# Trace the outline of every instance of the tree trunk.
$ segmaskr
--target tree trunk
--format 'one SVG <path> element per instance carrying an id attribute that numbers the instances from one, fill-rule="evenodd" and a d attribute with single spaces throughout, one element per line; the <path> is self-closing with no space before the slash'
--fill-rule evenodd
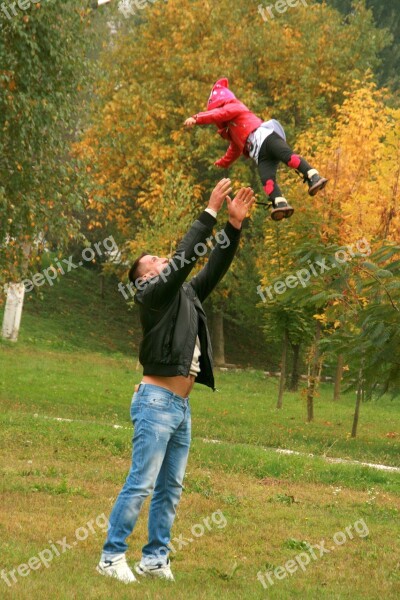
<path id="1" fill-rule="evenodd" d="M 276 407 L 279 409 L 282 408 L 283 394 L 284 394 L 286 378 L 287 351 L 289 343 L 289 338 L 287 329 L 285 329 L 283 341 L 282 353 L 281 358 L 281 372 L 280 377 L 278 398 Z"/>
<path id="2" fill-rule="evenodd" d="M 25 292 L 25 287 L 23 283 L 9 283 L 7 286 L 7 299 L 3 318 L 2 333 L 2 337 L 10 341 L 16 342 L 18 338 Z"/>
<path id="3" fill-rule="evenodd" d="M 321 325 L 319 320 L 317 320 L 316 325 L 315 337 L 314 341 L 313 354 L 310 360 L 310 367 L 308 383 L 307 398 L 307 421 L 310 422 L 314 420 L 314 396 L 318 377 L 319 363 L 319 345 L 321 330 Z"/>
<path id="4" fill-rule="evenodd" d="M 17 342 L 18 338 L 22 314 L 25 292 L 25 287 L 23 283 L 19 282 L 10 282 L 4 288 L 7 293 L 6 304 L 3 316 L 2 330 L 1 333 L 2 337 L 10 341 Z M 26 272 L 28 267 L 30 254 L 31 254 L 32 244 L 23 242 L 21 248 L 24 256 L 22 264 L 23 271 Z"/>
<path id="5" fill-rule="evenodd" d="M 104 273 L 101 273 L 100 276 L 100 296 L 103 300 L 105 296 L 105 278 Z"/>
<path id="6" fill-rule="evenodd" d="M 300 350 L 301 344 L 292 344 L 293 356 L 293 360 L 291 378 L 289 389 L 291 391 L 296 392 L 298 389 L 300 375 L 299 370 L 299 366 Z"/>
<path id="7" fill-rule="evenodd" d="M 343 354 L 339 354 L 337 358 L 337 364 L 335 377 L 334 388 L 334 396 L 333 400 L 337 402 L 340 398 L 341 390 L 341 382 L 342 382 L 344 362 L 344 358 Z"/>
<path id="8" fill-rule="evenodd" d="M 356 437 L 359 418 L 360 407 L 363 397 L 363 370 L 364 369 L 360 368 L 358 382 L 355 411 L 354 414 L 352 430 L 351 437 L 354 438 Z"/>
<path id="9" fill-rule="evenodd" d="M 214 365 L 225 365 L 224 339 L 224 335 L 223 314 L 221 311 L 215 312 L 213 311 L 212 315 L 210 332 L 213 351 L 214 361 Z"/>

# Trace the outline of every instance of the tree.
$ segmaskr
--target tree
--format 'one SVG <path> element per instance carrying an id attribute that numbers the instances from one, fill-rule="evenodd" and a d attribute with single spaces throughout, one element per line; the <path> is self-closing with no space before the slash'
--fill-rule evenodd
<path id="1" fill-rule="evenodd" d="M 368 260 L 357 268 L 355 286 L 358 295 L 362 300 L 358 311 L 356 323 L 357 327 L 356 335 L 345 337 L 347 347 L 346 354 L 355 364 L 359 364 L 362 370 L 365 389 L 380 395 L 391 392 L 393 397 L 400 395 L 400 246 L 393 244 L 384 244 L 371 255 Z"/>
<path id="2" fill-rule="evenodd" d="M 398 90 L 400 85 L 400 80 L 399 76 L 400 68 L 400 15 L 397 0 L 366 0 L 366 6 L 372 11 L 376 24 L 380 27 L 386 29 L 388 38 L 391 35 L 391 44 L 381 51 L 382 65 L 377 71 L 379 78 L 379 82 L 384 85 L 389 83 L 393 89 Z M 330 0 L 330 4 L 349 17 L 354 9 L 354 0 Z"/>
<path id="3" fill-rule="evenodd" d="M 313 201 L 313 210 L 317 212 L 321 220 L 320 239 L 341 244 L 350 244 L 362 239 L 370 240 L 377 236 L 390 240 L 399 239 L 400 227 L 399 198 L 400 194 L 399 180 L 400 176 L 399 162 L 400 154 L 400 111 L 389 108 L 386 103 L 387 97 L 384 91 L 377 89 L 368 74 L 363 82 L 354 82 L 354 88 L 345 93 L 346 98 L 342 105 L 337 107 L 336 114 L 313 133 L 307 132 L 300 136 L 298 143 L 302 152 L 309 156 L 330 181 L 323 194 L 317 195 Z"/>
<path id="4" fill-rule="evenodd" d="M 268 24 L 253 25 L 261 18 L 256 7 L 242 0 L 234 3 L 224 0 L 217 3 L 201 0 L 171 0 L 167 3 L 154 3 L 123 24 L 103 54 L 97 88 L 95 121 L 76 148 L 78 155 L 87 163 L 91 178 L 90 201 L 91 226 L 97 224 L 91 234 L 98 235 L 105 226 L 112 229 L 123 252 L 123 265 L 131 260 L 139 247 L 146 248 L 148 240 L 147 227 L 151 227 L 151 251 L 160 254 L 170 244 L 169 231 L 155 214 L 160 212 L 174 223 L 173 240 L 183 235 L 189 221 L 194 219 L 203 207 L 208 194 L 219 178 L 228 174 L 213 166 L 213 162 L 224 152 L 225 143 L 208 128 L 197 128 L 190 133 L 183 128 L 184 118 L 205 108 L 209 90 L 218 76 L 228 76 L 236 95 L 262 117 L 283 119 L 289 139 L 308 128 L 314 133 L 314 122 L 309 120 L 330 117 L 353 79 L 362 78 L 368 67 L 379 67 L 378 54 L 386 44 L 385 35 L 374 26 L 371 13 L 361 5 L 349 21 L 345 23 L 340 12 L 325 5 L 300 6 Z M 297 231 L 282 228 L 273 230 L 268 219 L 258 211 L 252 222 L 252 238 L 243 236 L 240 251 L 228 275 L 211 298 L 207 308 L 220 349 L 219 360 L 224 360 L 222 335 L 224 319 L 239 321 L 242 315 L 246 317 L 246 325 L 257 331 L 263 318 L 255 312 L 257 277 L 273 280 L 276 261 L 266 240 L 280 230 L 289 249 L 296 245 Z M 168 211 L 169 179 L 175 173 L 188 182 L 187 196 L 181 198 L 185 208 L 184 218 L 175 220 L 176 203 L 172 202 Z M 262 193 L 256 170 L 240 159 L 229 172 L 235 186 L 251 184 Z M 126 277 L 126 267 L 119 267 L 119 277 Z M 310 235 L 304 222 L 301 235 Z M 189 188 L 196 183 L 198 187 L 193 194 Z M 252 251 L 255 259 L 248 258 Z"/>
<path id="5" fill-rule="evenodd" d="M 307 316 L 306 325 L 300 333 L 299 338 L 303 340 L 308 348 L 307 356 L 308 374 L 308 380 L 306 393 L 307 403 L 307 420 L 312 421 L 314 417 L 314 398 L 318 389 L 323 357 L 329 349 L 333 355 L 335 350 L 324 342 L 332 333 L 339 323 L 337 314 L 346 306 L 345 297 L 349 283 L 349 267 L 345 264 L 335 263 L 342 255 L 344 249 L 334 244 L 324 244 L 321 240 L 319 243 L 311 238 L 303 241 L 297 250 L 298 263 L 296 269 L 288 270 L 280 275 L 280 283 L 281 291 L 280 302 L 293 307 L 300 313 Z M 355 261 L 366 258 L 360 253 L 353 253 L 351 258 Z M 345 310 L 342 319 L 345 324 L 349 312 Z M 343 298 L 342 304 L 338 299 Z"/>
<path id="6" fill-rule="evenodd" d="M 310 116 L 330 113 L 334 105 L 341 100 L 350 77 L 361 76 L 367 66 L 377 64 L 376 55 L 384 45 L 384 37 L 375 29 L 370 14 L 361 8 L 350 24 L 343 23 L 340 13 L 326 6 L 299 7 L 295 15 L 288 11 L 280 20 L 265 27 L 254 27 L 255 20 L 260 18 L 256 6 L 251 7 L 242 0 L 233 4 L 227 0 L 212 4 L 206 0 L 172 0 L 167 3 L 154 4 L 141 11 L 141 20 L 128 20 L 127 31 L 120 30 L 104 53 L 102 73 L 108 76 L 96 85 L 101 105 L 93 124 L 76 150 L 89 164 L 93 182 L 91 207 L 98 213 L 97 223 L 115 224 L 123 238 L 138 239 L 137 223 L 159 208 L 157 204 L 142 204 L 139 200 L 142 193 L 147 194 L 152 181 L 163 187 L 165 169 L 180 169 L 200 184 L 201 195 L 185 201 L 193 218 L 204 203 L 204 196 L 224 173 L 212 166 L 225 144 L 205 128 L 198 128 L 190 134 L 181 127 L 185 117 L 204 108 L 210 87 L 221 70 L 229 77 L 238 96 L 262 116 L 275 116 L 286 121 L 289 132 L 305 126 Z M 253 174 L 241 160 L 229 173 L 237 183 L 252 181 Z M 164 245 L 163 232 L 153 231 L 154 246 Z M 235 57 L 228 67 L 225 60 L 227 56 Z M 184 222 L 179 224 L 178 235 L 184 232 Z M 299 71 L 299 64 L 308 65 Z"/>
<path id="7" fill-rule="evenodd" d="M 280 363 L 280 375 L 277 405 L 278 409 L 282 408 L 283 402 L 283 396 L 286 384 L 286 370 L 289 346 L 293 344 L 299 344 L 301 340 L 306 343 L 310 340 L 311 328 L 311 323 L 310 316 L 306 310 L 301 310 L 293 301 L 280 297 L 276 297 L 271 300 L 266 299 L 264 306 L 264 330 L 265 336 L 268 341 L 277 341 L 281 343 L 282 351 Z"/>
<path id="8" fill-rule="evenodd" d="M 79 113 L 78 100 L 82 95 L 88 73 L 86 55 L 86 50 L 93 40 L 89 9 L 83 9 L 79 0 L 72 0 L 67 3 L 48 4 L 38 3 L 8 19 L 5 12 L 0 11 L 0 132 L 0 253 L 0 282 L 17 281 L 26 276 L 29 269 L 35 270 L 45 243 L 52 244 L 60 252 L 79 231 L 79 214 L 83 208 L 84 190 L 80 183 L 81 175 L 68 154 Z"/>
<path id="9" fill-rule="evenodd" d="M 361 86 L 348 93 L 343 105 L 337 108 L 337 114 L 328 127 L 322 125 L 313 140 L 307 132 L 298 141 L 304 152 L 312 153 L 312 147 L 317 149 L 312 161 L 322 166 L 323 171 L 331 180 L 323 194 L 313 200 L 313 209 L 321 220 L 318 226 L 320 241 L 328 249 L 329 243 L 343 244 L 344 248 L 340 256 L 346 255 L 351 262 L 358 247 L 368 254 L 372 249 L 378 250 L 387 240 L 393 242 L 399 239 L 400 229 L 399 201 L 400 149 L 399 135 L 400 129 L 399 111 L 389 108 L 384 101 L 388 98 L 367 78 Z M 323 311 L 331 315 L 328 319 L 347 331 L 350 337 L 354 336 L 354 316 L 347 306 L 345 293 L 354 293 L 348 268 L 340 261 L 341 276 L 335 280 L 331 278 L 323 279 L 325 289 L 319 289 L 318 283 L 308 283 L 312 293 L 311 303 L 319 296 L 327 301 Z M 305 238 L 303 245 L 298 237 L 299 248 L 304 251 L 311 245 Z M 309 222 L 316 227 L 318 218 L 308 211 Z M 357 365 L 351 364 L 351 375 L 359 379 Z M 343 367 L 339 359 L 336 392 Z M 332 246 L 331 257 L 327 256 L 328 266 L 336 251 Z M 368 337 L 370 330 L 366 327 L 363 335 Z M 342 351 L 339 347 L 335 354 L 340 357 Z M 336 312 L 330 309 L 338 303 Z M 367 302 L 373 300 L 368 293 Z M 375 117 L 380 114 L 379 123 Z"/>
<path id="10" fill-rule="evenodd" d="M 400 247 L 393 244 L 384 244 L 367 259 L 348 267 L 348 284 L 331 308 L 331 318 L 336 318 L 335 328 L 323 342 L 324 348 L 343 354 L 344 359 L 350 366 L 345 378 L 348 382 L 348 389 L 356 389 L 357 395 L 351 437 L 356 437 L 361 404 L 367 398 L 371 398 L 375 393 L 378 397 L 390 392 L 393 398 L 400 396 L 400 279 Z"/>

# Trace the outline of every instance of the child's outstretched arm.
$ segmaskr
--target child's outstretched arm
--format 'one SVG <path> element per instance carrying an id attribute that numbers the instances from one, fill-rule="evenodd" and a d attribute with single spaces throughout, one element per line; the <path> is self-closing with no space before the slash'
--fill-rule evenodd
<path id="1" fill-rule="evenodd" d="M 242 155 L 242 151 L 239 146 L 231 142 L 225 155 L 214 163 L 217 166 L 223 168 L 227 168 Z"/>
<path id="2" fill-rule="evenodd" d="M 243 105 L 236 103 L 229 103 L 221 107 L 198 113 L 185 121 L 185 127 L 192 127 L 197 124 L 198 125 L 216 124 L 219 123 L 229 121 L 233 119 L 243 112 Z"/>

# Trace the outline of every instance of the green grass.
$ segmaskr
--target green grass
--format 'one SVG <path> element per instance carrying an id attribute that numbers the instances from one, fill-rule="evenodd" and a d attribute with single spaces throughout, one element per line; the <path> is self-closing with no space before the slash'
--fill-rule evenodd
<path id="1" fill-rule="evenodd" d="M 351 394 L 343 396 L 340 402 L 331 402 L 332 388 L 328 385 L 323 385 L 315 404 L 315 421 L 311 424 L 305 423 L 305 403 L 302 393 L 285 394 L 283 410 L 276 410 L 277 381 L 264 376 L 261 371 L 243 373 L 217 372 L 217 392 L 196 385 L 191 398 L 196 406 L 195 436 L 254 447 L 287 448 L 297 451 L 320 455 L 353 459 L 396 466 L 400 465 L 400 429 L 398 405 L 388 398 L 362 404 L 358 435 L 356 439 L 349 438 L 354 410 L 354 398 Z M 13 405 L 20 406 L 23 413 L 29 406 L 29 414 L 39 413 L 68 418 L 73 414 L 76 419 L 95 419 L 102 422 L 128 423 L 127 399 L 133 394 L 134 384 L 140 381 L 141 371 L 137 369 L 137 357 L 104 355 L 97 353 L 75 353 L 43 350 L 39 351 L 20 342 L 16 346 L 2 343 L 1 368 L 8 381 L 13 383 L 0 390 L 0 397 L 4 402 L 4 410 L 14 411 Z"/>
<path id="2" fill-rule="evenodd" d="M 47 570 L 43 567 L 18 580 L 10 589 L 0 578 L 0 598 L 159 598 L 184 599 L 259 598 L 312 600 L 398 598 L 400 591 L 399 549 L 400 474 L 349 464 L 328 464 L 322 457 L 336 457 L 399 466 L 400 417 L 397 404 L 386 398 L 362 405 L 357 439 L 349 438 L 355 398 L 349 394 L 333 404 L 331 386 L 323 386 L 315 403 L 315 422 L 306 425 L 303 393 L 285 395 L 283 410 L 276 410 L 277 381 L 265 378 L 261 371 L 216 373 L 218 393 L 196 385 L 192 395 L 193 440 L 182 497 L 172 535 L 194 540 L 171 555 L 176 584 L 145 580 L 136 589 L 99 577 L 94 570 L 104 538 L 104 531 L 98 527 L 83 541 L 76 540 L 76 529 L 109 512 L 129 468 L 132 432 L 128 409 L 134 385 L 140 380 L 136 355 L 138 335 L 136 318 L 108 287 L 102 306 L 94 290 L 95 275 L 85 272 L 67 285 L 63 281 L 44 307 L 36 298 L 29 303 L 18 344 L 0 343 L 0 538 L 1 568 L 9 572 L 65 536 L 72 548 L 53 559 Z M 265 590 L 256 575 L 285 564 L 307 548 L 307 544 L 318 544 L 324 539 L 331 553 L 311 561 L 304 572 L 299 569 Z M 128 559 L 134 564 L 146 539 L 147 502 L 131 539 Z M 341 547 L 333 544 L 334 535 L 363 519 L 369 530 L 367 537 L 349 536 Z M 227 521 L 224 528 L 214 525 L 196 540 L 190 530 L 220 510 Z M 305 454 L 292 456 L 275 453 L 275 448 L 289 448 Z"/>

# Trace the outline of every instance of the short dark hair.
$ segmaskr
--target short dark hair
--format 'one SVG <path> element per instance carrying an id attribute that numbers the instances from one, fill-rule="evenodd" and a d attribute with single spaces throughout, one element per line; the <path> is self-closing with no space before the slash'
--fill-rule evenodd
<path id="1" fill-rule="evenodd" d="M 140 254 L 136 259 L 132 265 L 129 271 L 128 277 L 130 281 L 134 284 L 139 275 L 139 264 L 141 259 L 145 256 L 151 254 L 150 252 L 146 251 Z"/>

